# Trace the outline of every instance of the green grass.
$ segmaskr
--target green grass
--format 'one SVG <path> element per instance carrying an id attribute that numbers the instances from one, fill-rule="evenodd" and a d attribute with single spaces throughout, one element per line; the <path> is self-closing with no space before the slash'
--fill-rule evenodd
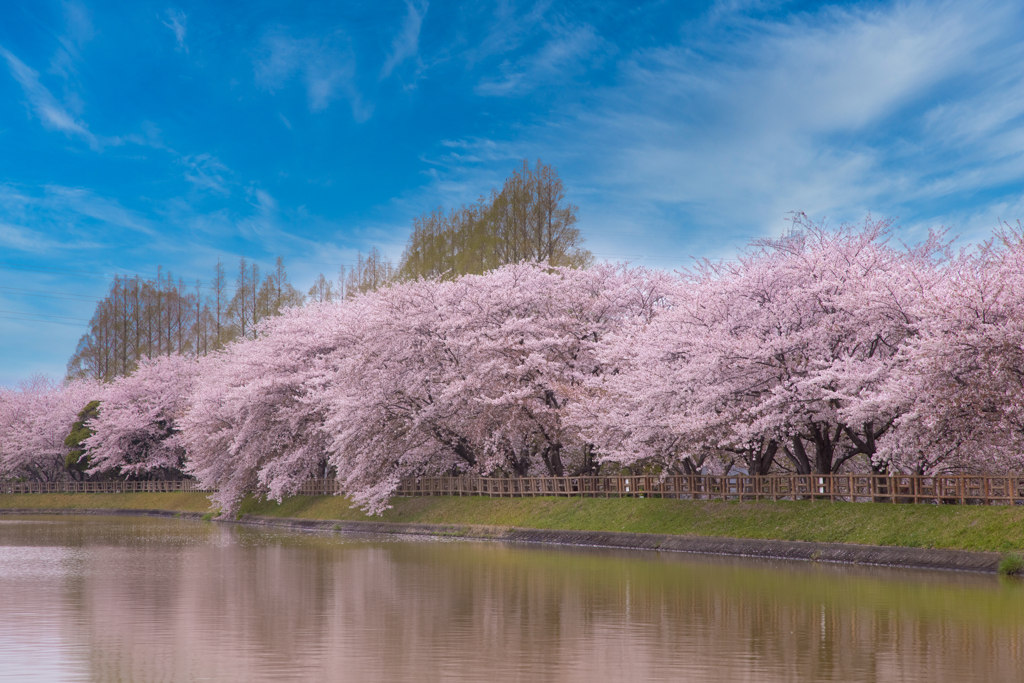
<path id="1" fill-rule="evenodd" d="M 377 519 L 391 522 L 484 525 L 488 526 L 605 531 L 849 543 L 1007 552 L 1024 548 L 1024 508 L 1005 506 L 946 506 L 811 502 L 748 502 L 686 501 L 651 499 L 582 499 L 542 498 L 494 499 L 474 497 L 394 498 L 393 507 Z M 298 497 L 279 503 L 247 499 L 240 510 L 245 513 L 271 516 L 349 520 L 371 519 L 339 497 Z"/>
<path id="2" fill-rule="evenodd" d="M 1015 553 L 1010 553 L 1003 557 L 998 567 L 998 573 L 1002 575 L 1008 576 L 1021 574 L 1024 570 L 1024 557 Z"/>
<path id="3" fill-rule="evenodd" d="M 203 513 L 210 512 L 212 506 L 206 493 L 114 493 L 110 494 L 90 493 L 15 494 L 0 494 L 0 509 L 153 509 Z"/>
<path id="4" fill-rule="evenodd" d="M 874 545 L 956 549 L 1010 553 L 1024 549 L 1024 507 L 998 506 L 953 506 L 831 503 L 818 501 L 752 502 L 689 501 L 650 499 L 609 499 L 437 497 L 396 498 L 382 517 L 368 517 L 343 498 L 328 496 L 297 496 L 278 503 L 247 498 L 239 512 L 259 515 L 328 520 L 374 520 L 391 522 L 606 531 L 848 543 Z M 206 494 L 184 493 L 131 494 L 0 494 L 0 508 L 119 508 L 211 512 Z"/>

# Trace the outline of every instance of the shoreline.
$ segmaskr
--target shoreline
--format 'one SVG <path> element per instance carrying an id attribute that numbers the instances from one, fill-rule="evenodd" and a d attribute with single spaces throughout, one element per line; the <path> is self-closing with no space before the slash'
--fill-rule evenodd
<path id="1" fill-rule="evenodd" d="M 349 520 L 312 519 L 244 514 L 237 519 L 215 518 L 209 521 L 232 524 L 305 530 L 392 535 L 430 536 L 517 543 L 659 551 L 711 555 L 893 567 L 897 568 L 976 572 L 996 574 L 1004 555 L 995 552 L 818 542 L 622 532 L 545 529 L 464 524 L 439 524 Z M 151 509 L 102 508 L 0 508 L 0 515 L 47 515 L 144 516 L 201 520 L 207 515 L 197 512 Z"/>

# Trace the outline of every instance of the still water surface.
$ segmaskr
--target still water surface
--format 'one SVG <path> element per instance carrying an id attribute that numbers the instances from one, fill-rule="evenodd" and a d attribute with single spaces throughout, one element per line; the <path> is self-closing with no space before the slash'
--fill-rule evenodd
<path id="1" fill-rule="evenodd" d="M 280 532 L 182 520 L 100 517 L 0 518 L 0 678 L 6 681 L 94 681 L 102 683 L 164 681 L 637 681 L 1024 681 L 1024 584 L 986 576 L 711 558 L 689 555 L 552 548 L 485 543 Z"/>

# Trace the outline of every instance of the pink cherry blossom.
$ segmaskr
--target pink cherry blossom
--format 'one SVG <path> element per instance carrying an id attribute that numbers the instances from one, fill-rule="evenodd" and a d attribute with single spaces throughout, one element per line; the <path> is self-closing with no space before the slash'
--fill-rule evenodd
<path id="1" fill-rule="evenodd" d="M 144 362 L 135 374 L 106 385 L 34 381 L 18 390 L 0 390 L 0 473 L 46 479 L 66 477 L 63 439 L 89 399 L 102 401 L 88 442 L 93 475 L 170 476 L 182 470 L 217 491 L 216 501 L 233 510 L 248 491 L 279 499 L 294 493 L 309 477 L 334 477 L 357 506 L 379 513 L 403 478 L 439 474 L 576 475 L 623 467 L 650 472 L 722 472 L 738 466 L 750 473 L 867 471 L 917 473 L 1019 471 L 1024 450 L 1024 237 L 1020 228 L 1007 226 L 990 242 L 954 255 L 939 233 L 909 247 L 899 244 L 887 220 L 829 228 L 798 215 L 792 232 L 779 239 L 757 241 L 732 260 L 699 262 L 688 271 L 674 273 L 608 264 L 580 270 L 527 262 L 453 280 L 415 280 L 336 302 L 314 303 L 263 321 L 255 335 L 199 360 L 171 357 Z"/>
<path id="2" fill-rule="evenodd" d="M 879 400 L 878 388 L 897 368 L 897 349 L 916 332 L 919 321 L 911 311 L 935 276 L 936 261 L 944 247 L 936 236 L 912 251 L 889 246 L 889 223 L 868 220 L 861 227 L 845 226 L 832 230 L 800 219 L 797 231 L 781 239 L 757 241 L 734 261 L 700 262 L 692 272 L 682 274 L 663 314 L 611 337 L 601 356 L 618 371 L 593 378 L 593 402 L 577 416 L 589 438 L 603 449 L 604 457 L 626 465 L 656 463 L 667 471 L 694 471 L 708 459 L 739 459 L 751 473 L 766 474 L 780 459 L 797 473 L 834 473 L 858 454 L 870 458 L 899 413 L 899 406 Z"/>
<path id="3" fill-rule="evenodd" d="M 116 379 L 105 387 L 98 416 L 86 424 L 95 433 L 84 442 L 90 457 L 90 474 L 114 470 L 130 478 L 147 477 L 180 477 L 185 460 L 185 450 L 178 422 L 182 416 L 199 370 L 199 363 L 192 357 L 173 355 L 143 360 L 134 374 Z"/>
<path id="4" fill-rule="evenodd" d="M 0 389 L 0 478 L 22 477 L 38 481 L 54 481 L 66 479 L 65 460 L 70 450 L 64 443 L 80 411 L 91 401 L 102 397 L 103 387 L 94 381 L 77 381 L 59 384 L 44 377 L 37 376 L 22 384 L 17 390 Z"/>
<path id="5" fill-rule="evenodd" d="M 1020 470 L 1024 453 L 1024 235 L 1019 227 L 1008 226 L 992 240 L 976 250 L 962 252 L 952 261 L 945 278 L 928 289 L 920 304 L 921 332 L 901 348 L 902 373 L 892 375 L 884 386 L 883 399 L 903 408 L 892 437 L 882 442 L 877 458 L 901 471 L 914 473 L 959 472 L 995 473 Z"/>

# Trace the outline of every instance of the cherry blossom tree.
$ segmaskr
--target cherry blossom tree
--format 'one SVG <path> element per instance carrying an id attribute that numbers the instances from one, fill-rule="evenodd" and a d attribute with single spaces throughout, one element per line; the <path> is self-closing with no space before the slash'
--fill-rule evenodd
<path id="1" fill-rule="evenodd" d="M 663 297 L 664 274 L 607 265 L 585 271 L 534 264 L 518 264 L 448 282 L 421 280 L 385 289 L 363 300 L 364 312 L 352 329 L 359 338 L 329 359 L 334 374 L 322 383 L 328 430 L 333 434 L 331 462 L 354 500 L 377 511 L 403 477 L 450 472 L 526 475 L 540 468 L 545 474 L 558 475 L 589 468 L 591 447 L 565 418 L 567 406 L 577 399 L 585 378 L 601 371 L 594 352 L 606 334 L 632 318 L 649 316 Z"/>
<path id="2" fill-rule="evenodd" d="M 294 493 L 309 477 L 324 476 L 330 438 L 324 430 L 323 406 L 310 399 L 310 388 L 315 388 L 322 374 L 322 356 L 345 344 L 353 335 L 346 329 L 349 322 L 358 323 L 360 306 L 356 303 L 332 304 L 328 302 L 312 304 L 303 309 L 288 309 L 282 316 L 264 320 L 256 339 L 235 341 L 222 352 L 202 358 L 186 415 L 182 419 L 183 438 L 188 454 L 187 472 L 207 486 L 219 489 L 213 498 L 225 509 L 234 509 L 247 492 L 256 492 L 278 499 Z"/>
<path id="3" fill-rule="evenodd" d="M 710 456 L 742 459 L 749 472 L 765 475 L 782 454 L 796 473 L 834 473 L 859 453 L 870 458 L 898 415 L 898 407 L 880 400 L 879 386 L 896 369 L 898 348 L 918 329 L 913 306 L 933 277 L 943 244 L 937 235 L 910 251 L 889 246 L 890 223 L 869 220 L 859 227 L 845 226 L 832 230 L 799 217 L 794 231 L 782 239 L 759 241 L 733 261 L 703 262 L 680 277 L 667 312 L 648 323 L 613 336 L 604 352 L 606 362 L 619 369 L 593 380 L 595 401 L 580 418 L 589 437 L 603 449 L 606 457 L 627 465 L 653 460 L 669 471 L 692 472 Z"/>
<path id="4" fill-rule="evenodd" d="M 259 322 L 255 335 L 198 360 L 174 356 L 143 362 L 135 374 L 104 385 L 82 382 L 59 385 L 37 378 L 16 390 L 0 389 L 0 475 L 50 480 L 67 477 L 65 436 L 88 401 L 101 401 L 87 441 L 92 473 L 166 477 L 184 471 L 217 490 L 216 501 L 233 510 L 248 491 L 279 499 L 296 492 L 309 477 L 336 477 L 355 503 L 378 513 L 403 478 L 438 474 L 579 475 L 608 464 L 664 473 L 724 472 L 737 465 L 754 475 L 783 470 L 824 475 L 845 470 L 922 473 L 1019 470 L 1024 444 L 1024 236 L 1020 227 L 1006 227 L 981 247 L 953 255 L 939 233 L 911 247 L 898 246 L 889 222 L 871 220 L 832 229 L 797 215 L 793 231 L 779 239 L 756 241 L 733 260 L 701 262 L 677 274 L 606 264 L 582 270 L 527 262 L 448 280 L 421 279 L 287 311 Z"/>
<path id="5" fill-rule="evenodd" d="M 882 400 L 903 406 L 892 436 L 882 444 L 875 459 L 897 471 L 917 474 L 1020 471 L 1024 449 L 1024 236 L 1019 226 L 1008 226 L 977 249 L 960 253 L 947 270 L 947 278 L 928 290 L 920 305 L 921 333 L 902 347 L 902 372 L 890 376 L 882 390 Z"/>
<path id="6" fill-rule="evenodd" d="M 325 302 L 289 312 L 262 327 L 256 339 L 231 345 L 224 353 L 205 358 L 182 426 L 190 460 L 187 470 L 218 491 L 218 502 L 230 509 L 250 489 L 277 498 L 295 491 L 307 477 L 331 471 L 356 502 L 377 512 L 404 477 L 450 472 L 526 474 L 539 469 L 551 475 L 586 469 L 591 449 L 564 419 L 565 409 L 582 389 L 584 377 L 600 371 L 593 353 L 607 332 L 635 316 L 650 316 L 667 276 L 609 265 L 584 271 L 524 263 L 450 282 L 423 280 L 390 287 L 334 304 Z"/>
<path id="7" fill-rule="evenodd" d="M 116 379 L 105 388 L 98 415 L 86 424 L 94 433 L 83 442 L 90 459 L 89 473 L 114 472 L 130 478 L 172 478 L 181 476 L 186 454 L 179 424 L 199 370 L 198 360 L 184 356 L 174 355 L 142 360 L 134 374 Z"/>
<path id="8" fill-rule="evenodd" d="M 70 449 L 64 441 L 82 408 L 92 400 L 102 396 L 104 390 L 98 382 L 83 380 L 60 384 L 41 376 L 36 376 L 25 382 L 17 390 L 0 389 L 0 476 L 5 478 L 22 477 L 37 481 L 56 481 L 68 479 L 70 474 L 64 465 Z"/>

